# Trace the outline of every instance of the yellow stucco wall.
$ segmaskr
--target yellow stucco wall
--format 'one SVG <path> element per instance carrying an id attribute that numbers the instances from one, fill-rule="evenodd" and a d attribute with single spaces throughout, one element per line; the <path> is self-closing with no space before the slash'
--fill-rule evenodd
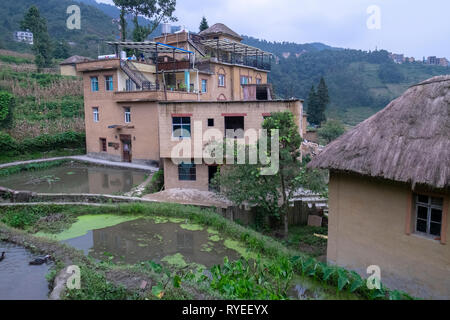
<path id="1" fill-rule="evenodd" d="M 411 190 L 409 185 L 332 172 L 330 180 L 329 190 L 330 198 L 328 251 L 327 255 L 328 261 L 354 270 L 367 277 L 366 270 L 368 266 L 377 265 L 381 268 L 381 280 L 388 287 L 403 290 L 415 296 L 425 298 L 439 298 L 450 299 L 450 249 L 449 244 L 444 245 L 437 241 L 414 234 L 406 235 L 406 221 Z M 448 204 L 450 197 L 448 193 L 444 196 Z M 450 229 L 447 225 L 447 236 Z"/>

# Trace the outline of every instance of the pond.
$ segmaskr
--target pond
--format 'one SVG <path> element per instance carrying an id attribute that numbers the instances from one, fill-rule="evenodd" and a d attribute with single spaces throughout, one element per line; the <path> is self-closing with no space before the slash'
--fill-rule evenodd
<path id="1" fill-rule="evenodd" d="M 52 237 L 83 251 L 87 255 L 98 260 L 109 260 L 115 263 L 132 264 L 150 260 L 159 263 L 164 263 L 178 267 L 184 267 L 188 265 L 208 268 L 223 263 L 225 256 L 231 260 L 238 259 L 241 254 L 245 254 L 245 248 L 235 241 L 221 238 L 218 232 L 210 228 L 188 223 L 182 219 L 156 217 L 148 218 L 110 215 L 88 215 L 80 217 L 68 230 Z M 49 237 L 53 236 L 40 234 Z"/>
<path id="2" fill-rule="evenodd" d="M 29 265 L 29 262 L 39 257 L 22 247 L 6 242 L 0 241 L 0 254 L 5 251 L 5 257 L 3 261 L 0 261 L 0 300 L 48 300 L 49 288 L 48 283 L 45 277 L 52 265 L 52 263 L 45 264 L 38 266 Z"/>
<path id="3" fill-rule="evenodd" d="M 33 171 L 25 171 L 0 178 L 0 186 L 16 190 L 24 190 L 42 193 L 76 193 L 99 194 L 119 194 L 128 192 L 145 181 L 147 174 L 143 171 L 111 167 L 99 166 L 72 161 L 65 163 L 60 166 Z"/>

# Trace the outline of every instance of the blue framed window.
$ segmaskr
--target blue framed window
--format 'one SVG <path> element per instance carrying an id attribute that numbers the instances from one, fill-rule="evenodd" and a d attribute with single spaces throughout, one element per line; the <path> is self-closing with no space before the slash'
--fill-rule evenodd
<path id="1" fill-rule="evenodd" d="M 190 138 L 191 136 L 191 118 L 189 117 L 173 117 L 172 120 L 173 137 L 180 138 Z"/>
<path id="2" fill-rule="evenodd" d="M 105 81 L 106 91 L 113 91 L 113 77 L 111 76 L 105 76 Z"/>
<path id="3" fill-rule="evenodd" d="M 178 171 L 179 181 L 196 181 L 196 165 L 192 163 L 187 164 L 183 163 L 178 166 Z"/>
<path id="4" fill-rule="evenodd" d="M 91 77 L 91 91 L 94 92 L 100 91 L 99 90 L 98 77 Z"/>
<path id="5" fill-rule="evenodd" d="M 207 93 L 207 80 L 203 79 L 202 78 L 202 83 L 201 92 L 203 93 Z"/>

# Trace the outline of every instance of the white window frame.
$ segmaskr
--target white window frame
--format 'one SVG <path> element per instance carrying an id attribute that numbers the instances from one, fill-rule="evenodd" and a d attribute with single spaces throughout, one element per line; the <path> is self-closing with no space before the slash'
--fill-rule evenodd
<path id="1" fill-rule="evenodd" d="M 129 107 L 125 107 L 124 110 L 124 117 L 125 123 L 131 123 L 131 108 Z"/>
<path id="2" fill-rule="evenodd" d="M 223 74 L 219 74 L 218 77 L 218 86 L 221 87 L 225 87 L 225 75 Z"/>
<path id="3" fill-rule="evenodd" d="M 190 139 L 192 135 L 192 133 L 191 128 L 192 130 L 191 124 L 192 126 L 192 121 L 191 117 L 172 117 L 172 136 L 173 138 L 184 139 Z M 176 136 L 175 133 L 176 132 L 175 127 L 180 127 L 182 134 L 183 134 L 187 131 L 187 127 L 189 127 L 189 135 L 186 135 Z M 176 123 L 175 125 L 174 120 L 176 118 L 181 118 L 180 123 Z M 183 123 L 183 118 L 189 118 L 189 124 L 187 123 Z"/>
<path id="4" fill-rule="evenodd" d="M 96 107 L 91 108 L 93 109 L 93 121 L 96 123 L 100 122 L 99 121 L 99 109 L 100 108 Z"/>
<path id="5" fill-rule="evenodd" d="M 203 93 L 207 93 L 208 91 L 207 87 L 208 81 L 206 79 L 202 79 L 201 82 L 201 92 Z"/>

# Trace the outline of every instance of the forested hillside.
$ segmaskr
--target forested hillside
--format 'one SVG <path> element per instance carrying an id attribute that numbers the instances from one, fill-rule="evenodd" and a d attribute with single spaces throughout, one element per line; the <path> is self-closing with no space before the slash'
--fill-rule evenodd
<path id="1" fill-rule="evenodd" d="M 65 40 L 73 43 L 70 47 L 70 53 L 75 54 L 89 56 L 96 56 L 99 52 L 102 54 L 110 51 L 107 45 L 105 45 L 103 40 L 115 40 L 119 34 L 118 26 L 112 23 L 112 19 L 100 10 L 94 7 L 85 4 L 67 0 L 9 0 L 7 1 L 2 1 L 0 13 L 0 47 L 21 52 L 31 52 L 31 46 L 14 42 L 13 37 L 14 31 L 20 30 L 20 22 L 23 18 L 24 14 L 30 6 L 35 5 L 39 10 L 41 14 L 47 21 L 48 31 L 52 40 Z M 81 11 L 81 30 L 69 30 L 66 26 L 66 21 L 69 15 L 66 12 L 67 8 L 74 4 L 79 4 Z"/>
<path id="2" fill-rule="evenodd" d="M 321 77 L 324 77 L 329 89 L 331 103 L 328 112 L 329 117 L 338 118 L 351 125 L 359 123 L 387 105 L 392 100 L 401 95 L 409 86 L 437 75 L 450 73 L 450 68 L 435 66 L 424 65 L 420 63 L 408 63 L 401 65 L 395 64 L 389 57 L 388 52 L 383 50 L 371 52 L 356 50 L 347 50 L 332 48 L 322 44 L 307 44 L 301 45 L 290 43 L 273 43 L 246 37 L 244 41 L 251 45 L 273 53 L 277 56 L 268 80 L 273 83 L 276 94 L 280 97 L 285 98 L 295 97 L 306 99 L 312 85 L 317 86 Z"/>

